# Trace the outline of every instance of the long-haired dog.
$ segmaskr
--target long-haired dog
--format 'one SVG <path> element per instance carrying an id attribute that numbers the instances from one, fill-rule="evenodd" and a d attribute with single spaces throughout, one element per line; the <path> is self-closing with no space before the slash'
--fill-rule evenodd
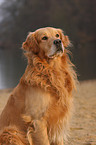
<path id="1" fill-rule="evenodd" d="M 0 143 L 10 145 L 8 144 L 23 145 L 63 145 L 63 141 L 66 137 L 69 126 L 69 121 L 70 115 L 72 108 L 72 91 L 75 87 L 75 83 L 76 77 L 75 71 L 73 69 L 73 65 L 69 60 L 67 47 L 71 44 L 70 43 L 68 36 L 64 35 L 61 29 L 49 27 L 39 29 L 34 32 L 30 32 L 22 46 L 25 51 L 25 55 L 28 59 L 28 64 L 24 74 L 16 88 L 13 91 L 0 117 L 0 127 L 1 131 L 0 138 Z"/>

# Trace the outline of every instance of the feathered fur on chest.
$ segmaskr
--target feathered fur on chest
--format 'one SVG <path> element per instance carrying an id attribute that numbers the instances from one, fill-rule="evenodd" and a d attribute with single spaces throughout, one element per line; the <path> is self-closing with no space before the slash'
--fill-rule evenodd
<path id="1" fill-rule="evenodd" d="M 53 94 L 58 98 L 62 97 L 65 98 L 66 96 L 70 96 L 74 87 L 75 87 L 74 79 L 74 75 L 75 73 L 72 68 L 72 64 L 68 63 L 68 59 L 67 61 L 66 56 L 61 57 L 63 58 L 57 58 L 54 60 L 50 62 L 48 62 L 45 60 L 40 60 L 40 58 L 38 57 L 31 57 L 31 59 L 29 59 L 29 64 L 26 69 L 25 74 L 23 76 L 22 80 L 29 85 L 37 87 L 40 87 L 46 91 L 47 91 Z"/>

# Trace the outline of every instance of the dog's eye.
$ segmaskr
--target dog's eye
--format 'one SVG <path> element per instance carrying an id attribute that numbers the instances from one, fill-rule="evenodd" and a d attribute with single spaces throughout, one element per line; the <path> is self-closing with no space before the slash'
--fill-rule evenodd
<path id="1" fill-rule="evenodd" d="M 59 34 L 56 34 L 57 39 L 59 36 Z"/>
<path id="2" fill-rule="evenodd" d="M 45 36 L 41 39 L 43 40 L 47 40 L 48 38 L 49 37 Z"/>

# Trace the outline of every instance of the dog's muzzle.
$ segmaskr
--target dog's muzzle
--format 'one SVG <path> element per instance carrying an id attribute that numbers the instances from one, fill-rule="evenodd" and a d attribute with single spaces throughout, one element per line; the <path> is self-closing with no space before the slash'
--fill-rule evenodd
<path id="1" fill-rule="evenodd" d="M 53 41 L 53 44 L 56 46 L 57 52 L 63 52 L 62 43 L 63 42 L 59 39 L 57 39 Z"/>

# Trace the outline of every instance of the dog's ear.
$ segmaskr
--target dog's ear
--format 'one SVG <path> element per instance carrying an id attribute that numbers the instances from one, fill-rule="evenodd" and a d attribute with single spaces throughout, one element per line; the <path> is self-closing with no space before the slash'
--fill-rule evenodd
<path id="1" fill-rule="evenodd" d="M 69 39 L 67 35 L 64 35 L 62 30 L 60 29 L 58 29 L 58 31 L 60 35 L 60 37 L 65 48 L 69 46 L 71 44 Z"/>
<path id="2" fill-rule="evenodd" d="M 25 42 L 23 42 L 22 47 L 25 51 L 30 51 L 31 53 L 31 51 L 35 53 L 38 53 L 39 51 L 39 49 L 37 41 L 35 37 L 35 33 L 34 32 L 30 32 L 28 36 L 27 37 Z"/>

